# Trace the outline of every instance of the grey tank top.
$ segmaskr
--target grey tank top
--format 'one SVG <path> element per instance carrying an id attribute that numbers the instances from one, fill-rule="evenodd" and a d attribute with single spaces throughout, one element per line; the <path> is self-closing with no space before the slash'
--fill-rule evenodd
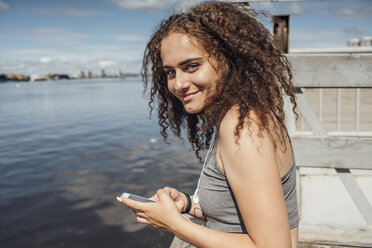
<path id="1" fill-rule="evenodd" d="M 218 231 L 237 233 L 247 233 L 235 199 L 231 188 L 224 173 L 217 164 L 216 157 L 216 151 L 218 136 L 217 134 L 210 147 L 209 156 L 206 157 L 205 165 L 200 176 L 199 187 L 197 193 L 202 211 L 206 219 L 205 226 Z M 290 229 L 298 226 L 299 221 L 297 200 L 296 187 L 296 169 L 295 162 L 293 162 L 290 168 L 281 179 L 288 217 Z"/>

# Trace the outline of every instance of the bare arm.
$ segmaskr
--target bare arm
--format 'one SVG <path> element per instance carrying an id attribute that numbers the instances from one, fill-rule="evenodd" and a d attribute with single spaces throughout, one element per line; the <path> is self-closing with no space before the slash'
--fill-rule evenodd
<path id="1" fill-rule="evenodd" d="M 282 187 L 277 157 L 272 138 L 263 132 L 261 136 L 258 135 L 258 127 L 253 123 L 248 130 L 246 124 L 241 131 L 238 140 L 234 134 L 235 127 L 237 123 L 238 112 L 233 109 L 227 113 L 220 125 L 217 158 L 219 165 L 224 171 L 235 197 L 248 234 L 235 234 L 218 232 L 202 227 L 193 227 L 178 233 L 175 229 L 175 234 L 179 237 L 199 247 L 291 247 L 291 237 L 289 229 L 288 219 Z M 253 112 L 250 117 L 254 120 L 255 116 Z"/>
<path id="2" fill-rule="evenodd" d="M 234 134 L 238 118 L 238 111 L 232 108 L 226 115 L 220 125 L 219 152 L 220 165 L 225 172 L 227 178 L 235 197 L 247 231 L 250 238 L 257 247 L 291 247 L 291 243 L 288 220 L 275 148 L 271 137 L 264 131 L 258 136 L 258 127 L 253 122 L 248 129 L 246 123 L 240 131 L 240 136 L 238 140 Z M 255 114 L 250 112 L 250 117 L 255 121 Z"/>
<path id="3" fill-rule="evenodd" d="M 182 217 L 177 207 L 167 193 L 162 189 L 157 191 L 156 203 L 146 203 L 134 201 L 127 198 L 121 198 L 123 203 L 127 205 L 135 211 L 137 216 L 137 221 L 140 223 L 147 224 L 153 228 L 165 230 L 171 232 L 181 239 L 200 248 L 213 248 L 217 247 L 221 248 L 242 247 L 255 247 L 252 241 L 247 234 L 237 234 L 221 232 L 210 229 L 191 222 Z"/>
<path id="4" fill-rule="evenodd" d="M 281 184 L 279 171 L 275 155 L 275 150 L 271 139 L 265 135 L 258 136 L 254 129 L 249 131 L 245 126 L 242 130 L 240 138 L 237 143 L 233 134 L 237 119 L 237 113 L 230 110 L 220 125 L 220 136 L 218 146 L 219 164 L 225 172 L 227 178 L 232 189 L 248 234 L 235 234 L 216 231 L 190 222 L 183 218 L 175 203 L 165 191 L 159 190 L 157 194 L 157 203 L 145 203 L 135 202 L 125 198 L 122 202 L 136 210 L 138 222 L 150 225 L 152 227 L 167 230 L 189 243 L 199 247 L 271 247 L 287 248 L 291 247 L 291 242 L 288 221 Z"/>

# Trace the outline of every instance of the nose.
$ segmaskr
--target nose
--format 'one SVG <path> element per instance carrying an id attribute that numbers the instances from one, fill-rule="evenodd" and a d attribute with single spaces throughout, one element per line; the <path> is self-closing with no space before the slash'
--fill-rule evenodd
<path id="1" fill-rule="evenodd" d="M 190 87 L 190 83 L 189 80 L 185 74 L 181 72 L 177 72 L 179 73 L 176 73 L 175 88 L 175 89 L 177 92 L 188 91 L 186 90 Z"/>

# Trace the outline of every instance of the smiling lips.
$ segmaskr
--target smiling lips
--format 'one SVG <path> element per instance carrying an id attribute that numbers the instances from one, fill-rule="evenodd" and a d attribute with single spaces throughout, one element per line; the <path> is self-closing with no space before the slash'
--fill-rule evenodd
<path id="1" fill-rule="evenodd" d="M 198 89 L 197 91 L 191 92 L 186 94 L 180 95 L 180 99 L 181 98 L 183 102 L 187 102 L 191 100 L 199 91 Z"/>

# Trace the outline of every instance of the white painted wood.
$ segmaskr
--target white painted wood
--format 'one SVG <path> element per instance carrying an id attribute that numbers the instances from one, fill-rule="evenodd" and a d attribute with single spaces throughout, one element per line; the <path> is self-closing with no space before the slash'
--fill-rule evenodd
<path id="1" fill-rule="evenodd" d="M 372 87 L 372 54 L 363 53 L 363 54 L 354 53 L 352 54 L 288 54 L 286 55 L 293 67 L 294 83 L 297 87 L 350 87 L 354 88 L 361 87 Z"/>
<path id="2" fill-rule="evenodd" d="M 363 217 L 367 223 L 368 225 L 372 225 L 372 208 L 364 194 L 352 175 L 351 174 L 349 169 L 342 169 L 336 168 L 337 173 L 344 185 L 347 190 L 348 190 L 349 194 L 358 208 Z"/>
<path id="3" fill-rule="evenodd" d="M 303 133 L 305 129 L 305 123 L 304 118 L 301 114 L 300 123 L 300 129 Z"/>
<path id="4" fill-rule="evenodd" d="M 296 167 L 296 186 L 297 196 L 298 212 L 300 220 L 301 220 L 302 212 L 302 188 L 301 186 L 302 184 L 300 172 L 301 168 L 300 167 Z"/>
<path id="5" fill-rule="evenodd" d="M 337 131 L 341 131 L 341 88 L 338 88 L 337 91 Z"/>
<path id="6" fill-rule="evenodd" d="M 350 227 L 364 227 L 368 226 L 362 215 L 338 175 L 335 169 L 331 168 L 300 167 L 298 171 L 301 179 L 299 182 L 301 190 L 301 195 L 298 195 L 298 200 L 302 203 L 301 208 L 300 223 L 310 225 L 330 225 Z M 372 170 L 352 170 L 352 174 L 370 203 L 372 201 L 372 193 L 370 189 L 372 188 Z"/>
<path id="7" fill-rule="evenodd" d="M 287 129 L 289 135 L 292 136 L 296 133 L 296 117 L 293 111 L 293 105 L 290 101 L 290 98 L 286 95 L 285 94 L 283 101 L 284 101 L 284 105 L 285 119 L 286 117 L 285 122 Z"/>
<path id="8" fill-rule="evenodd" d="M 371 137 L 372 135 L 372 131 L 330 131 L 329 130 L 328 135 L 333 136 L 344 136 L 348 137 L 349 136 L 366 137 Z"/>
<path id="9" fill-rule="evenodd" d="M 321 225 L 299 225 L 299 243 L 314 243 L 316 244 L 331 245 L 327 247 L 333 247 L 337 245 L 341 246 L 364 247 L 372 247 L 372 227 L 363 227 L 343 226 Z"/>
<path id="10" fill-rule="evenodd" d="M 360 115 L 360 88 L 357 88 L 356 91 L 355 109 L 355 131 L 357 132 L 359 131 Z"/>
<path id="11" fill-rule="evenodd" d="M 322 123 L 323 111 L 323 90 L 324 89 L 320 88 L 318 90 L 318 114 L 319 122 Z"/>
<path id="12" fill-rule="evenodd" d="M 297 165 L 303 167 L 335 168 L 356 169 L 372 169 L 372 138 L 364 137 L 349 137 L 331 136 L 320 138 L 322 137 L 306 136 L 293 136 L 292 141 L 294 145 L 294 151 Z"/>
<path id="13" fill-rule="evenodd" d="M 372 47 L 341 47 L 337 48 L 300 48 L 290 49 L 290 54 L 331 54 L 350 53 L 372 53 Z"/>
<path id="14" fill-rule="evenodd" d="M 310 127 L 314 133 L 315 136 L 323 137 L 327 137 L 327 133 L 322 126 L 322 125 L 313 110 L 311 106 L 307 100 L 304 94 L 296 94 L 296 97 L 297 105 L 307 123 Z"/>
<path id="15" fill-rule="evenodd" d="M 372 135 L 372 131 L 357 131 L 359 132 L 353 131 L 328 131 L 328 136 L 334 136 L 351 137 L 355 136 L 360 137 L 371 137 Z M 306 137 L 313 136 L 313 132 L 311 131 L 305 131 L 297 130 L 294 136 L 304 136 Z"/>
<path id="16" fill-rule="evenodd" d="M 319 88 L 318 109 L 317 117 L 303 94 L 296 94 L 298 108 L 313 132 L 297 130 L 295 134 L 291 135 L 297 164 L 299 171 L 306 170 L 328 170 L 333 171 L 332 181 L 326 176 L 318 174 L 310 175 L 302 173 L 297 178 L 297 189 L 300 218 L 299 241 L 303 244 L 316 244 L 320 247 L 352 246 L 359 247 L 372 247 L 372 221 L 371 190 L 370 183 L 372 167 L 372 132 L 359 131 L 360 111 L 360 88 L 372 88 L 372 48 L 326 49 L 312 49 L 293 51 L 286 55 L 293 67 L 295 86 L 302 88 Z M 355 131 L 341 131 L 341 88 L 356 88 L 355 103 Z M 326 132 L 322 126 L 323 113 L 323 88 L 337 88 L 338 93 L 337 100 L 336 120 L 337 132 Z M 369 183 L 367 188 L 361 182 L 361 177 L 350 175 L 350 169 L 361 171 L 362 179 Z"/>

